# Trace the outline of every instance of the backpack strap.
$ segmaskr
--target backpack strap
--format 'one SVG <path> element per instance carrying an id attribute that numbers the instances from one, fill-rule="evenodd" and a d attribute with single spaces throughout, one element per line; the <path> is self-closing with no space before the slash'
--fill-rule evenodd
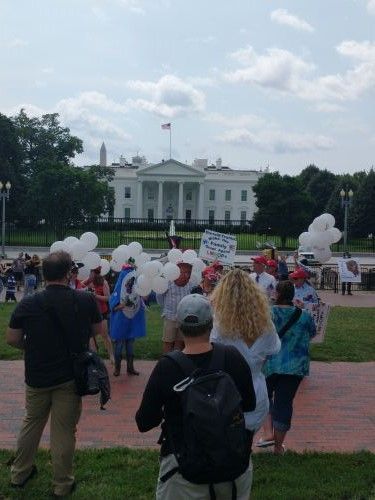
<path id="1" fill-rule="evenodd" d="M 296 307 L 294 311 L 285 325 L 278 331 L 278 335 L 280 339 L 284 336 L 287 331 L 293 326 L 293 324 L 297 322 L 300 317 L 302 313 L 302 309 L 298 307 Z"/>
<path id="2" fill-rule="evenodd" d="M 186 355 L 181 351 L 177 350 L 164 354 L 165 355 L 163 356 L 173 360 L 181 369 L 186 377 L 189 377 L 197 368 L 193 361 Z"/>
<path id="3" fill-rule="evenodd" d="M 224 344 L 218 343 L 213 343 L 213 351 L 211 360 L 209 368 L 212 370 L 223 370 L 225 365 L 225 359 L 226 347 Z"/>

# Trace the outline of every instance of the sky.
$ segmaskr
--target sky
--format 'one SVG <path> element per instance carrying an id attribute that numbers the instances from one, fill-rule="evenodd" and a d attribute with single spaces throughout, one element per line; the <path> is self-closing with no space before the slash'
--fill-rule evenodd
<path id="1" fill-rule="evenodd" d="M 213 164 L 219 156 L 229 167 L 254 170 L 269 166 L 271 171 L 294 175 L 311 163 L 336 173 L 367 170 L 375 164 L 375 0 L 53 0 L 0 0 L 0 112 L 10 116 L 16 114 L 22 106 L 31 117 L 58 111 L 62 124 L 83 140 L 84 152 L 73 160 L 79 165 L 98 163 L 100 144 L 105 141 L 109 163 L 123 155 L 129 160 L 136 154 L 144 155 L 152 164 L 169 157 L 169 131 L 160 129 L 163 123 L 172 123 L 172 158 L 191 164 L 195 158 L 206 158 Z"/>

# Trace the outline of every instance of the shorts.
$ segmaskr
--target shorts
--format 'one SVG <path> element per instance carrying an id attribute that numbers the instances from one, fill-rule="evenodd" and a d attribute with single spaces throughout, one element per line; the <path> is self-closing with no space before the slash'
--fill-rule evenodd
<path id="1" fill-rule="evenodd" d="M 163 336 L 162 338 L 163 342 L 166 342 L 171 343 L 177 341 L 183 341 L 183 337 L 181 332 L 179 329 L 177 321 L 164 318 Z"/>
<path id="2" fill-rule="evenodd" d="M 270 411 L 272 418 L 274 428 L 281 432 L 286 432 L 290 429 L 293 411 L 293 401 L 299 386 L 303 379 L 303 376 L 292 375 L 288 374 L 280 374 L 274 373 L 266 378 L 267 389 L 270 403 Z"/>

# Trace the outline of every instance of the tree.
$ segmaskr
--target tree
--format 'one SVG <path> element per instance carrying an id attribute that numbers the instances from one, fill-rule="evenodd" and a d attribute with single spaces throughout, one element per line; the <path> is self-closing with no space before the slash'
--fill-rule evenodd
<path id="1" fill-rule="evenodd" d="M 23 152 L 18 140 L 17 131 L 11 119 L 0 113 L 0 181 L 5 182 L 10 181 L 12 186 L 11 191 L 11 200 L 17 200 L 17 203 L 10 202 L 7 207 L 7 213 L 12 217 L 16 216 L 19 207 L 23 201 L 25 190 L 25 180 L 23 176 L 22 166 L 23 160 Z"/>
<path id="2" fill-rule="evenodd" d="M 375 234 L 375 173 L 372 168 L 368 173 L 366 177 L 362 179 L 353 197 L 353 205 L 350 212 L 351 228 L 351 232 L 354 236 L 365 237 L 369 234 Z"/>
<path id="3" fill-rule="evenodd" d="M 326 205 L 337 182 L 336 175 L 331 172 L 327 170 L 319 170 L 319 172 L 311 178 L 306 186 L 305 191 L 309 194 L 311 199 L 313 203 L 312 213 L 312 217 L 314 218 L 324 213 Z"/>
<path id="4" fill-rule="evenodd" d="M 300 181 L 297 177 L 282 176 L 277 172 L 266 174 L 260 178 L 254 188 L 254 192 L 257 198 L 256 203 L 258 210 L 255 214 L 253 221 L 255 230 L 261 232 L 268 232 L 280 236 L 282 240 L 282 246 L 285 246 L 287 236 L 296 236 L 306 229 L 311 219 L 311 209 L 312 201 L 308 194 L 304 191 Z"/>
<path id="5" fill-rule="evenodd" d="M 75 155 L 83 152 L 82 140 L 77 137 L 71 135 L 69 128 L 62 127 L 59 122 L 59 115 L 56 113 L 44 115 L 40 118 L 35 117 L 29 118 L 23 109 L 12 120 L 17 131 L 19 142 L 24 154 L 24 169 L 26 174 L 30 175 L 37 170 L 39 162 L 47 161 L 51 163 L 68 165 L 71 164 L 71 160 Z"/>
<path id="6" fill-rule="evenodd" d="M 32 177 L 27 195 L 27 204 L 30 214 L 34 215 L 38 220 L 44 220 L 57 226 L 78 224 L 90 217 L 96 218 L 109 211 L 113 207 L 114 199 L 113 189 L 109 187 L 108 182 L 98 179 L 95 170 L 76 167 L 70 165 L 56 164 L 45 162 L 40 167 L 38 172 Z"/>
<path id="7" fill-rule="evenodd" d="M 307 186 L 308 184 L 312 179 L 314 177 L 319 174 L 320 170 L 316 165 L 312 164 L 309 165 L 303 169 L 299 175 L 300 180 L 303 186 Z"/>

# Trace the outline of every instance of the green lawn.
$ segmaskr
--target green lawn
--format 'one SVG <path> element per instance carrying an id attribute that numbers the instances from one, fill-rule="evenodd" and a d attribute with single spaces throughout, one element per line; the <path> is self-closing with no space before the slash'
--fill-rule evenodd
<path id="1" fill-rule="evenodd" d="M 282 457 L 276 457 L 270 454 L 260 454 L 253 456 L 254 477 L 251 500 L 324 500 L 331 499 L 362 500 L 375 498 L 374 476 L 375 462 L 375 455 L 364 452 L 353 454 L 317 453 L 299 454 L 289 452 Z M 158 455 L 156 451 L 140 451 L 124 449 L 110 449 L 77 451 L 75 459 L 75 470 L 77 487 L 72 499 L 145 500 L 153 500 L 158 469 Z M 15 491 L 9 487 L 9 469 L 5 464 L 12 454 L 7 451 L 0 451 L 0 499 L 12 499 L 41 500 L 47 498 L 50 491 L 51 469 L 48 453 L 44 451 L 39 452 L 37 462 L 39 473 L 23 490 Z"/>
<path id="2" fill-rule="evenodd" d="M 331 311 L 324 343 L 311 346 L 311 359 L 330 362 L 335 361 L 349 361 L 354 362 L 375 361 L 374 327 L 375 323 L 375 308 L 360 308 L 334 307 Z M 156 305 L 152 305 L 147 312 L 147 336 L 135 342 L 135 356 L 139 359 L 157 359 L 161 353 L 162 320 L 160 316 L 160 308 Z M 4 333 L 14 304 L 0 304 L 0 359 L 20 359 L 22 356 L 21 352 L 6 345 L 4 337 Z M 101 350 L 102 355 L 106 354 Z"/>

